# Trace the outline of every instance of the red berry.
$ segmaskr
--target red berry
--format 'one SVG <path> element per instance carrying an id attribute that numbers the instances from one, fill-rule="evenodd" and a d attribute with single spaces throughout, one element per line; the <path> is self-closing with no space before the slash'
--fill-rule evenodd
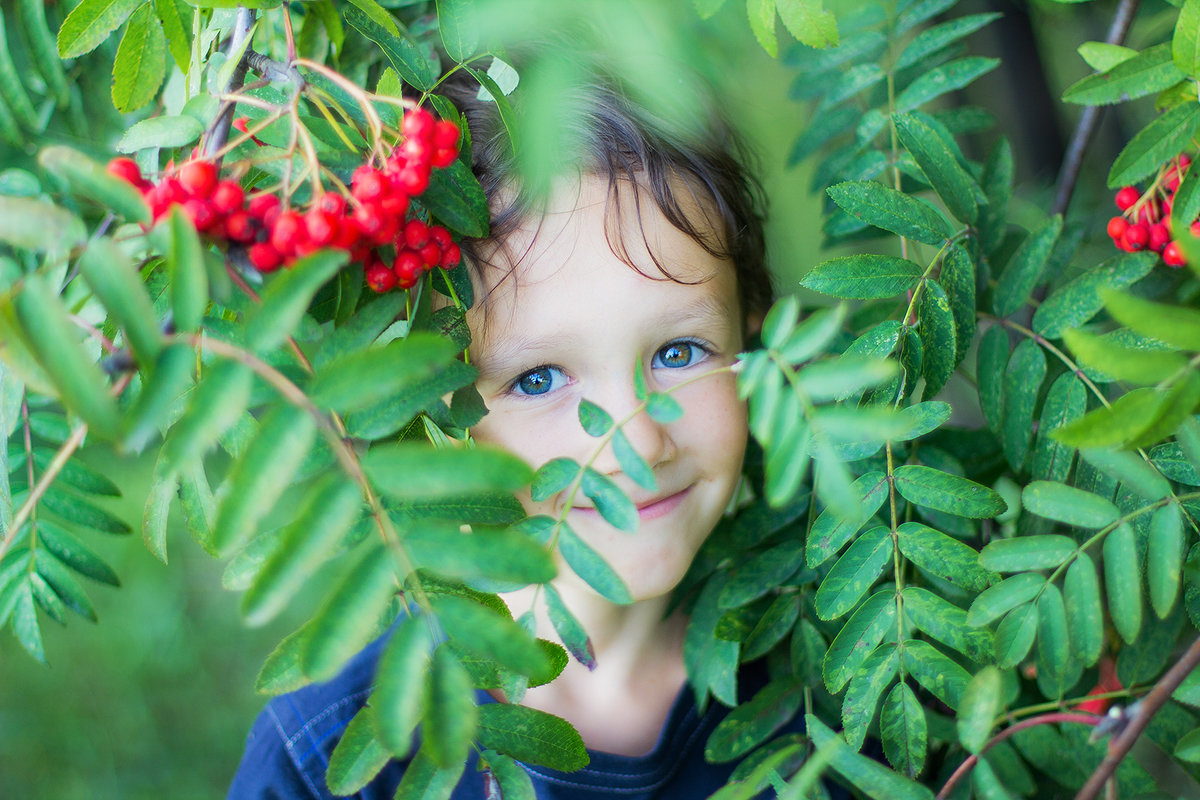
<path id="1" fill-rule="evenodd" d="M 226 237 L 237 243 L 248 243 L 254 240 L 260 227 L 259 223 L 246 210 L 237 210 L 228 216 L 225 222 Z"/>
<path id="2" fill-rule="evenodd" d="M 1154 223 L 1149 229 L 1148 248 L 1160 253 L 1172 237 L 1167 226 L 1161 223 Z"/>
<path id="3" fill-rule="evenodd" d="M 381 245 L 389 242 L 395 237 L 399 227 L 399 219 L 388 214 L 377 204 L 363 204 L 355 210 L 353 218 L 357 223 L 363 237 L 373 243 Z"/>
<path id="4" fill-rule="evenodd" d="M 440 265 L 442 269 L 449 269 L 460 263 L 461 259 L 461 251 L 458 244 L 452 243 L 449 246 L 443 249 Z"/>
<path id="5" fill-rule="evenodd" d="M 442 255 L 442 250 L 436 243 L 431 241 L 421 248 L 418 252 L 426 269 L 431 269 L 439 265 Z"/>
<path id="6" fill-rule="evenodd" d="M 351 192 L 354 198 L 362 202 L 372 202 L 384 196 L 390 189 L 389 181 L 382 173 L 375 169 L 364 165 L 358 168 L 353 175 Z"/>
<path id="7" fill-rule="evenodd" d="M 1172 267 L 1180 267 L 1186 264 L 1186 260 L 1178 243 L 1174 241 L 1169 241 L 1162 252 L 1162 257 L 1165 264 Z"/>
<path id="8" fill-rule="evenodd" d="M 410 139 L 428 140 L 432 137 L 435 127 L 435 121 L 432 115 L 426 110 L 422 108 L 417 108 L 404 114 L 402 125 L 402 133 Z"/>
<path id="9" fill-rule="evenodd" d="M 1160 207 L 1157 201 L 1153 199 L 1148 199 L 1139 206 L 1136 211 L 1135 222 L 1145 224 L 1148 226 L 1161 218 L 1162 214 Z"/>
<path id="10" fill-rule="evenodd" d="M 1131 186 L 1125 186 L 1118 191 L 1115 196 L 1115 203 L 1120 210 L 1124 211 L 1132 207 L 1140 198 L 1140 194 L 1136 188 Z"/>
<path id="11" fill-rule="evenodd" d="M 356 246 L 362 236 L 361 228 L 355 218 L 350 216 L 340 218 L 333 246 L 345 250 L 352 251 Z"/>
<path id="12" fill-rule="evenodd" d="M 409 207 L 409 199 L 406 194 L 398 193 L 394 193 L 384 197 L 378 204 L 381 213 L 398 221 L 403 219 Z"/>
<path id="13" fill-rule="evenodd" d="M 1149 231 L 1147 226 L 1141 223 L 1137 223 L 1129 226 L 1122 238 L 1128 250 L 1140 250 L 1145 248 L 1149 240 Z"/>
<path id="14" fill-rule="evenodd" d="M 430 162 L 434 149 L 429 140 L 423 139 L 410 138 L 404 142 L 400 149 L 401 153 L 405 159 L 406 164 L 425 164 Z"/>
<path id="15" fill-rule="evenodd" d="M 304 221 L 306 237 L 312 245 L 318 248 L 330 245 L 335 239 L 337 235 L 338 219 L 317 208 L 312 208 L 304 216 Z"/>
<path id="16" fill-rule="evenodd" d="M 1119 239 L 1123 236 L 1129 225 L 1128 221 L 1122 216 L 1114 216 L 1109 221 L 1107 225 L 1107 232 L 1110 237 L 1115 240 Z"/>
<path id="17" fill-rule="evenodd" d="M 324 193 L 318 199 L 316 203 L 316 207 L 328 214 L 340 217 L 346 213 L 347 203 L 346 199 L 343 195 L 335 193 Z"/>
<path id="18" fill-rule="evenodd" d="M 140 169 L 136 162 L 129 158 L 123 157 L 118 157 L 109 161 L 107 165 L 107 171 L 111 174 L 126 181 L 135 186 L 140 186 L 144 183 Z"/>
<path id="19" fill-rule="evenodd" d="M 452 238 L 450 233 L 445 227 L 438 225 L 431 225 L 428 230 L 430 239 L 438 244 L 440 248 L 444 249 L 452 243 Z"/>
<path id="20" fill-rule="evenodd" d="M 1178 158 L 1178 168 L 1181 173 L 1186 171 L 1192 162 L 1191 157 L 1186 154 L 1180 154 Z"/>
<path id="21" fill-rule="evenodd" d="M 434 151 L 431 160 L 431 165 L 436 168 L 444 168 L 452 164 L 457 157 L 458 151 L 453 148 L 439 148 Z"/>
<path id="22" fill-rule="evenodd" d="M 218 182 L 218 171 L 216 166 L 212 161 L 198 160 L 187 162 L 179 171 L 177 179 L 191 197 L 206 198 L 210 197 Z"/>
<path id="23" fill-rule="evenodd" d="M 397 180 L 397 186 L 409 196 L 414 196 L 422 194 L 428 186 L 429 178 L 429 170 L 427 166 L 423 169 L 415 165 L 407 165 L 399 174 Z"/>
<path id="24" fill-rule="evenodd" d="M 217 211 L 223 216 L 227 216 L 242 208 L 245 196 L 241 186 L 234 181 L 226 180 L 219 182 L 212 193 L 212 202 Z"/>
<path id="25" fill-rule="evenodd" d="M 374 291 L 378 293 L 382 293 L 391 290 L 396 286 L 397 280 L 396 274 L 383 263 L 373 263 L 365 269 L 365 279 L 368 286 Z"/>
<path id="26" fill-rule="evenodd" d="M 411 250 L 401 250 L 395 260 L 393 266 L 400 287 L 406 289 L 414 287 L 423 270 L 423 264 L 419 255 Z"/>
<path id="27" fill-rule="evenodd" d="M 249 199 L 248 210 L 251 216 L 259 220 L 268 228 L 272 227 L 281 212 L 281 199 L 275 194 L 260 194 Z"/>
<path id="28" fill-rule="evenodd" d="M 279 268 L 283 264 L 284 256 L 268 242 L 257 242 L 248 247 L 248 257 L 252 265 L 261 272 L 270 272 Z"/>
<path id="29" fill-rule="evenodd" d="M 447 120 L 443 120 L 436 123 L 432 137 L 432 142 L 435 148 L 440 149 L 453 149 L 457 150 L 460 132 L 458 126 L 452 122 Z"/>
<path id="30" fill-rule="evenodd" d="M 288 210 L 281 213 L 272 226 L 269 240 L 274 249 L 285 256 L 294 255 L 301 249 L 305 239 L 305 228 L 303 219 L 299 213 L 292 210 Z"/>
<path id="31" fill-rule="evenodd" d="M 1169 192 L 1175 192 L 1179 187 L 1181 180 L 1180 174 L 1176 167 L 1172 166 L 1164 173 L 1164 185 Z"/>
<path id="32" fill-rule="evenodd" d="M 405 243 L 409 249 L 418 250 L 428 242 L 430 237 L 428 225 L 419 219 L 412 219 L 407 222 L 404 227 L 403 235 Z"/>
<path id="33" fill-rule="evenodd" d="M 210 200 L 198 198 L 190 198 L 183 203 L 183 211 L 199 232 L 209 232 L 219 220 L 218 215 Z"/>

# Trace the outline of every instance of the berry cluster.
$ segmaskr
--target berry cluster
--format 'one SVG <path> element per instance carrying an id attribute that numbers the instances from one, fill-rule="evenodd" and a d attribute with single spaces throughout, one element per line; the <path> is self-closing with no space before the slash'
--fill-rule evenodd
<path id="1" fill-rule="evenodd" d="M 1186 262 L 1179 244 L 1171 239 L 1171 214 L 1177 190 L 1192 161 L 1188 155 L 1180 154 L 1163 165 L 1145 193 L 1132 186 L 1121 187 L 1115 195 L 1115 202 L 1121 214 L 1110 219 L 1107 225 L 1108 234 L 1117 248 L 1129 252 L 1148 249 L 1160 253 L 1164 263 L 1172 267 L 1182 267 Z M 1200 221 L 1193 220 L 1190 224 L 1192 235 L 1200 235 Z"/>
<path id="2" fill-rule="evenodd" d="M 460 262 L 462 253 L 447 229 L 409 216 L 410 199 L 425 192 L 433 169 L 448 167 L 458 155 L 459 129 L 452 121 L 436 121 L 428 111 L 419 108 L 405 113 L 401 129 L 405 139 L 387 156 L 381 169 L 365 163 L 354 171 L 348 195 L 335 192 L 322 192 L 304 209 L 289 207 L 281 197 L 268 191 L 247 196 L 237 181 L 221 178 L 215 162 L 196 158 L 170 171 L 156 184 L 144 179 L 136 163 L 124 157 L 111 160 L 108 171 L 141 189 L 156 221 L 178 204 L 200 233 L 226 246 L 243 250 L 249 263 L 262 272 L 272 272 L 318 249 L 330 247 L 349 251 L 352 261 L 363 264 L 367 285 L 376 292 L 413 288 L 423 273 L 438 267 L 449 269 Z"/>

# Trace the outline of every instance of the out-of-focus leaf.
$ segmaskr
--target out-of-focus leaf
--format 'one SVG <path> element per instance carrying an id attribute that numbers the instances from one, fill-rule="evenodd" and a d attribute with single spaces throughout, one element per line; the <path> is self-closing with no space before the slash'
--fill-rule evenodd
<path id="1" fill-rule="evenodd" d="M 384 649 L 377 670 L 376 687 L 371 697 L 371 705 L 376 711 L 376 729 L 381 742 L 397 758 L 406 758 L 411 752 L 413 745 L 413 734 L 422 714 L 424 702 L 423 684 L 432 648 L 426 620 L 406 616 L 401 620 Z"/>
<path id="2" fill-rule="evenodd" d="M 986 743 L 990 732 L 1003 704 L 1001 673 L 994 667 L 989 665 L 980 670 L 971 680 L 964 692 L 956 723 L 960 742 L 969 753 L 978 754 Z"/>
<path id="3" fill-rule="evenodd" d="M 933 791 L 894 772 L 873 759 L 854 752 L 844 741 L 813 714 L 806 714 L 805 719 L 806 728 L 819 752 L 828 752 L 831 766 L 853 785 L 875 800 L 933 800 Z"/>
<path id="4" fill-rule="evenodd" d="M 375 708 L 365 705 L 350 721 L 329 758 L 326 780 L 329 790 L 340 796 L 348 796 L 358 792 L 371 781 L 391 758 L 392 754 L 379 743 L 375 732 L 377 728 Z"/>
<path id="5" fill-rule="evenodd" d="M 1099 529 L 1114 522 L 1120 516 L 1117 507 L 1109 500 L 1093 493 L 1067 485 L 1048 481 L 1033 481 L 1022 490 L 1022 503 L 1028 511 L 1045 518 L 1084 528 Z"/>
<path id="6" fill-rule="evenodd" d="M 445 768 L 465 761 L 476 731 L 478 716 L 471 678 L 450 647 L 442 645 L 434 653 L 432 667 L 429 674 L 427 710 L 422 725 L 423 746 L 436 763 Z"/>
<path id="7" fill-rule="evenodd" d="M 1104 617 L 1095 565 L 1087 553 L 1080 553 L 1067 570 L 1063 588 L 1063 594 L 1068 626 L 1074 651 L 1087 667 L 1093 665 L 1100 657 L 1104 641 Z"/>
<path id="8" fill-rule="evenodd" d="M 1103 546 L 1105 583 L 1108 607 L 1115 628 L 1126 642 L 1134 643 L 1142 627 L 1142 599 L 1140 583 L 1140 569 L 1133 529 L 1124 522 L 1108 534 Z"/>
<path id="9" fill-rule="evenodd" d="M 1147 585 L 1151 606 L 1160 619 L 1165 619 L 1173 608 L 1178 594 L 1184 555 L 1187 542 L 1179 505 L 1171 503 L 1156 509 L 1151 519 L 1146 559 L 1147 573 Z"/>
<path id="10" fill-rule="evenodd" d="M 281 271 L 269 283 L 262 295 L 262 302 L 248 318 L 246 328 L 246 341 L 255 351 L 264 352 L 278 346 L 295 331 L 315 294 L 347 261 L 347 253 L 336 250 L 322 250 L 297 260 L 288 270 Z"/>
<path id="11" fill-rule="evenodd" d="M 528 484 L 532 478 L 532 471 L 520 459 L 504 450 L 482 447 L 470 449 L 432 449 L 423 444 L 402 444 L 373 446 L 362 460 L 364 471 L 381 492 L 397 500 L 417 500 L 492 491 L 514 491 Z"/>
<path id="12" fill-rule="evenodd" d="M 149 209 L 139 190 L 128 182 L 109 173 L 103 166 L 76 150 L 62 145 L 53 145 L 43 149 L 38 156 L 39 164 L 66 182 L 70 189 L 91 199 L 131 221 L 147 223 L 151 220 Z M 96 240 L 89 246 L 90 250 L 109 240 Z"/>
<path id="13" fill-rule="evenodd" d="M 306 647 L 303 652 L 301 665 L 305 674 L 317 682 L 332 678 L 350 658 L 369 643 L 377 632 L 377 622 L 398 587 L 391 557 L 383 546 L 375 545 L 366 549 L 353 569 L 348 572 L 313 619 L 308 631 Z"/>

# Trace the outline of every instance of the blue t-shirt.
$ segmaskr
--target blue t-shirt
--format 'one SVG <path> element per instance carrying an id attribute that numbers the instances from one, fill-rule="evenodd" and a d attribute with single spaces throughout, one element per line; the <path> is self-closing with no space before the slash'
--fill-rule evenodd
<path id="1" fill-rule="evenodd" d="M 351 719 L 363 707 L 371 691 L 375 667 L 385 640 L 380 639 L 356 656 L 340 674 L 330 682 L 312 685 L 273 699 L 257 719 L 249 735 L 244 755 L 230 790 L 228 800 L 328 799 L 334 797 L 325 785 L 325 772 L 333 749 Z M 522 765 L 531 777 L 538 800 L 593 800 L 619 798 L 626 800 L 702 800 L 726 783 L 736 763 L 710 764 L 703 758 L 707 737 L 730 710 L 712 701 L 703 712 L 698 710 L 691 687 L 685 686 L 676 698 L 654 749 L 644 756 L 624 756 L 589 750 L 591 762 L 579 771 L 567 773 L 535 765 Z M 365 800 L 392 800 L 406 763 L 392 760 L 356 797 Z M 483 774 L 476 770 L 474 752 L 452 796 L 452 800 L 484 800 Z M 766 682 L 765 670 L 744 669 L 742 693 L 748 698 Z M 497 702 L 484 690 L 477 691 L 478 704 Z M 798 716 L 784 731 L 800 731 L 803 723 Z"/>

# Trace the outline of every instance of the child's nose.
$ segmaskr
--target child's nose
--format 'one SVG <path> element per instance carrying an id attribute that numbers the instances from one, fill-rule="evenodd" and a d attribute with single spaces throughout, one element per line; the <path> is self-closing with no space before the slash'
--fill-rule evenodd
<path id="1" fill-rule="evenodd" d="M 646 412 L 637 397 L 631 380 L 628 386 L 622 386 L 615 391 L 604 392 L 604 399 L 598 397 L 593 400 L 608 412 L 617 423 L 626 420 L 620 425 L 621 433 L 632 448 L 652 469 L 674 456 L 674 446 L 667 428 L 655 420 Z M 610 442 L 595 460 L 594 467 L 600 472 L 610 475 L 625 471 Z"/>

